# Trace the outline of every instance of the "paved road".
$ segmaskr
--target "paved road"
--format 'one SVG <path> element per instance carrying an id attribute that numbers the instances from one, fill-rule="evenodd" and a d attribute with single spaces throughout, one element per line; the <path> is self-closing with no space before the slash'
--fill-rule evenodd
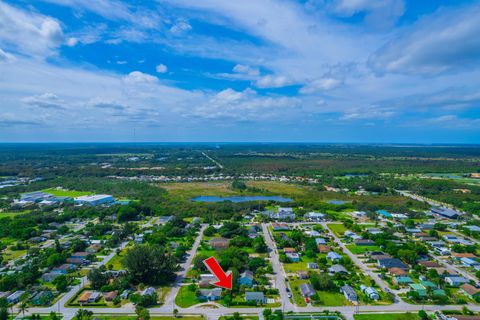
<path id="1" fill-rule="evenodd" d="M 459 274 L 468 279 L 475 281 L 476 284 L 478 281 L 478 279 L 466 271 L 450 263 L 446 260 L 434 255 L 431 255 L 433 258 L 435 260 L 440 264 L 447 268 L 447 269 L 451 269 L 455 271 Z"/>
<path id="2" fill-rule="evenodd" d="M 276 287 L 279 291 L 283 308 L 290 310 L 295 310 L 296 306 L 293 305 L 288 296 L 286 289 L 287 287 L 285 282 L 286 276 L 285 272 L 279 259 L 278 252 L 275 241 L 273 239 L 271 234 L 268 229 L 267 224 L 263 223 L 262 228 L 264 235 L 265 241 L 270 250 L 270 259 L 275 276 L 275 281 Z"/>
<path id="3" fill-rule="evenodd" d="M 177 277 L 170 291 L 165 299 L 164 305 L 171 308 L 172 313 L 173 309 L 177 307 L 175 303 L 175 298 L 178 292 L 189 269 L 192 264 L 193 259 L 195 256 L 203 236 L 203 232 L 208 225 L 202 225 L 197 237 L 191 249 L 188 253 L 188 256 L 185 262 L 180 266 L 180 270 L 177 273 Z"/>
<path id="4" fill-rule="evenodd" d="M 390 292 L 394 295 L 394 299 L 395 303 L 402 301 L 400 297 L 392 290 L 388 286 L 383 280 L 360 260 L 357 256 L 350 252 L 343 242 L 331 231 L 326 222 L 322 222 L 321 224 L 326 231 L 333 237 L 335 243 L 341 248 L 342 248 L 343 252 L 347 254 L 354 263 L 361 269 L 363 273 L 371 277 L 375 282 L 382 290 L 386 292 Z"/>
<path id="5" fill-rule="evenodd" d="M 205 156 L 205 157 L 211 161 L 217 166 L 221 169 L 225 168 L 224 167 L 221 163 L 211 157 L 204 152 L 201 153 Z"/>

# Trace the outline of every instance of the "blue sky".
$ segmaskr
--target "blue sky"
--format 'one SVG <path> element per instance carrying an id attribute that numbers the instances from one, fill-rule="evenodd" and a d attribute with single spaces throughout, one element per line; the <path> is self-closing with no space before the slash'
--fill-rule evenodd
<path id="1" fill-rule="evenodd" d="M 480 136 L 480 7 L 479 1 L 357 0 L 250 0 L 236 1 L 214 0 L 158 0 L 154 1 L 84 0 L 0 0 L 0 141 L 189 141 L 265 141 L 478 143 Z"/>

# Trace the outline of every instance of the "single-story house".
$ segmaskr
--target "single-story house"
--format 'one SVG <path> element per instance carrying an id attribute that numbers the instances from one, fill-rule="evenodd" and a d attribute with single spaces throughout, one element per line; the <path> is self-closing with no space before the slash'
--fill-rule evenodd
<path id="1" fill-rule="evenodd" d="M 247 302 L 254 301 L 258 304 L 265 304 L 267 301 L 265 297 L 263 292 L 245 292 L 245 299 Z"/>
<path id="2" fill-rule="evenodd" d="M 405 286 L 413 283 L 413 280 L 408 276 L 401 276 L 397 277 L 394 277 L 393 279 L 393 283 L 396 284 L 400 286 Z"/>
<path id="3" fill-rule="evenodd" d="M 310 269 L 318 269 L 318 264 L 313 262 L 309 262 L 308 264 L 307 262 L 307 268 Z"/>
<path id="4" fill-rule="evenodd" d="M 472 285 L 468 283 L 466 283 L 460 286 L 460 291 L 465 295 L 471 299 L 475 299 L 475 298 L 480 296 L 480 289 L 479 289 Z"/>
<path id="5" fill-rule="evenodd" d="M 292 262 L 299 262 L 300 260 L 300 255 L 299 257 L 298 253 L 286 253 L 286 257 Z"/>
<path id="6" fill-rule="evenodd" d="M 328 268 L 329 273 L 332 274 L 340 273 L 343 274 L 348 274 L 348 272 L 345 268 L 344 266 L 337 264 L 336 265 L 332 265 L 332 266 Z"/>
<path id="7" fill-rule="evenodd" d="M 118 292 L 116 291 L 113 291 L 106 293 L 104 297 L 105 301 L 112 301 L 118 296 Z"/>
<path id="8" fill-rule="evenodd" d="M 305 271 L 299 270 L 296 272 L 299 279 L 308 279 L 309 277 L 308 273 Z"/>
<path id="9" fill-rule="evenodd" d="M 252 271 L 247 270 L 240 274 L 238 281 L 239 285 L 244 285 L 250 287 L 252 287 L 253 286 L 253 282 L 254 276 Z"/>
<path id="10" fill-rule="evenodd" d="M 228 248 L 229 244 L 229 240 L 224 238 L 214 238 L 210 240 L 210 244 L 213 248 L 217 249 L 221 249 Z"/>
<path id="11" fill-rule="evenodd" d="M 427 290 L 424 286 L 420 284 L 413 283 L 409 285 L 409 286 L 411 290 L 412 291 L 416 292 L 420 297 L 424 297 L 427 296 Z"/>
<path id="12" fill-rule="evenodd" d="M 314 295 L 316 293 L 313 287 L 310 283 L 304 283 L 300 285 L 300 290 L 303 296 L 306 297 L 310 297 Z"/>
<path id="13" fill-rule="evenodd" d="M 221 297 L 222 289 L 220 288 L 214 288 L 212 289 L 200 289 L 199 292 L 199 299 L 211 301 L 219 300 Z"/>
<path id="14" fill-rule="evenodd" d="M 348 285 L 345 285 L 341 287 L 340 292 L 342 292 L 347 300 L 355 304 L 359 303 L 358 302 L 358 298 L 357 295 L 355 291 L 352 287 Z"/>
<path id="15" fill-rule="evenodd" d="M 364 293 L 371 299 L 375 301 L 380 299 L 380 297 L 378 293 L 374 288 L 365 286 L 366 285 L 361 285 L 360 287 L 363 293 Z"/>
<path id="16" fill-rule="evenodd" d="M 466 278 L 459 276 L 448 276 L 446 277 L 445 278 L 445 282 L 446 282 L 451 286 L 459 286 L 465 283 L 468 283 L 468 281 Z"/>
<path id="17" fill-rule="evenodd" d="M 327 255 L 327 259 L 331 260 L 332 262 L 336 262 L 340 260 L 343 257 L 337 253 L 333 251 L 330 251 Z"/>

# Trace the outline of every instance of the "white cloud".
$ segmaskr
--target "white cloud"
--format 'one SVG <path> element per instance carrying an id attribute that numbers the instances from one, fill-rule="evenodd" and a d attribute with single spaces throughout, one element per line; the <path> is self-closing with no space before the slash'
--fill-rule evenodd
<path id="1" fill-rule="evenodd" d="M 212 96 L 204 103 L 188 113 L 195 117 L 200 117 L 204 119 L 230 119 L 236 121 L 256 121 L 264 119 L 268 119 L 273 120 L 284 117 L 288 117 L 287 112 L 295 109 L 300 106 L 300 100 L 296 98 L 283 97 L 279 96 L 260 96 L 254 90 L 248 89 L 241 91 L 237 91 L 230 88 L 217 93 Z"/>
<path id="2" fill-rule="evenodd" d="M 472 5 L 461 9 L 441 10 L 432 16 L 426 16 L 410 28 L 406 28 L 401 36 L 389 42 L 370 57 L 369 64 L 375 71 L 382 74 L 389 72 L 412 74 L 436 74 L 448 71 L 463 71 L 480 64 L 480 36 L 480 5 Z"/>
<path id="3" fill-rule="evenodd" d="M 43 57 L 53 54 L 58 47 L 64 42 L 64 36 L 59 22 L 53 18 L 41 15 L 37 13 L 27 12 L 0 1 L 0 41 L 6 48 L 10 48 L 24 54 Z"/>
<path id="4" fill-rule="evenodd" d="M 259 88 L 278 88 L 287 86 L 293 84 L 293 81 L 286 76 L 280 75 L 267 75 L 262 77 L 261 77 L 255 82 L 255 86 Z"/>
<path id="5" fill-rule="evenodd" d="M 170 32 L 175 35 L 180 36 L 178 35 L 182 35 L 192 30 L 192 27 L 187 21 L 181 20 L 177 22 L 170 28 Z"/>
<path id="6" fill-rule="evenodd" d="M 332 78 L 321 78 L 312 81 L 300 89 L 300 93 L 308 94 L 309 93 L 314 93 L 320 91 L 332 90 L 332 89 L 336 88 L 341 85 L 342 81 Z"/>
<path id="7" fill-rule="evenodd" d="M 14 57 L 10 54 L 4 51 L 0 48 L 0 62 L 6 62 L 13 61 L 14 59 Z"/>
<path id="8" fill-rule="evenodd" d="M 61 110 L 65 109 L 65 102 L 61 100 L 60 100 L 58 96 L 52 93 L 43 93 L 43 94 L 26 97 L 22 99 L 22 102 L 28 105 L 45 109 L 52 109 Z"/>
<path id="9" fill-rule="evenodd" d="M 403 0 L 377 0 L 373 1 L 369 0 L 332 0 L 333 12 L 341 16 L 350 17 L 357 14 L 365 14 L 365 22 L 371 26 L 383 28 L 390 27 L 405 13 L 405 5 Z"/>
<path id="10" fill-rule="evenodd" d="M 66 44 L 67 46 L 72 47 L 76 46 L 79 42 L 79 39 L 75 37 L 71 37 L 67 39 Z"/>
<path id="11" fill-rule="evenodd" d="M 129 84 L 147 84 L 156 83 L 158 80 L 158 78 L 154 76 L 138 71 L 133 71 L 126 76 L 124 77 L 124 81 Z"/>
<path id="12" fill-rule="evenodd" d="M 480 118 L 470 118 L 460 117 L 456 115 L 448 114 L 450 115 L 444 115 L 432 118 L 424 119 L 425 120 L 417 121 L 411 125 L 416 126 L 435 125 L 437 127 L 448 129 L 473 129 L 477 130 L 480 126 Z"/>
<path id="13" fill-rule="evenodd" d="M 232 70 L 232 71 L 236 73 L 245 74 L 251 76 L 257 76 L 261 73 L 260 72 L 258 68 L 254 68 L 250 66 L 240 64 L 236 64 Z"/>
<path id="14" fill-rule="evenodd" d="M 156 66 L 156 71 L 159 73 L 163 73 L 161 74 L 168 72 L 168 67 L 164 64 L 160 64 Z"/>

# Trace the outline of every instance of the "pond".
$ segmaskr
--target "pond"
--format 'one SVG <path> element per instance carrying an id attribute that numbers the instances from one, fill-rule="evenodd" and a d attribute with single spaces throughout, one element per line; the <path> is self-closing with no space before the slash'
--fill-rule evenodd
<path id="1" fill-rule="evenodd" d="M 199 196 L 191 199 L 191 200 L 197 202 L 217 202 L 230 201 L 236 203 L 240 202 L 259 201 L 266 201 L 287 202 L 291 202 L 294 200 L 292 199 L 279 196 L 230 196 L 226 197 L 212 196 Z"/>
<path id="2" fill-rule="evenodd" d="M 330 200 L 328 201 L 327 202 L 327 203 L 337 205 L 342 205 L 346 203 L 347 203 L 347 201 L 341 200 Z"/>

